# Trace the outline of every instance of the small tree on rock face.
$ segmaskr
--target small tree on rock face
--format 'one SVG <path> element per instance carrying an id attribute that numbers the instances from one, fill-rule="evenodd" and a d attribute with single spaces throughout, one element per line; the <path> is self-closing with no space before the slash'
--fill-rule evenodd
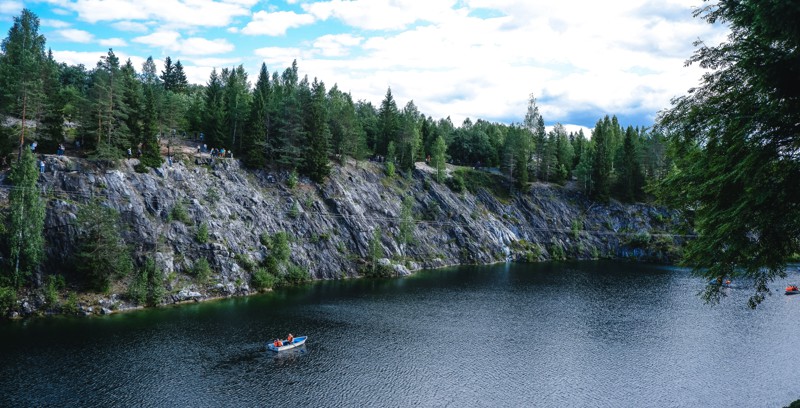
<path id="1" fill-rule="evenodd" d="M 43 232 L 45 216 L 45 206 L 40 197 L 36 184 L 38 177 L 36 165 L 36 160 L 30 150 L 23 149 L 21 159 L 13 166 L 9 179 L 13 185 L 9 198 L 10 210 L 8 222 L 8 234 L 11 265 L 10 267 L 12 284 L 17 287 L 21 286 L 25 277 L 29 276 L 39 265 L 44 257 L 44 239 Z"/>
<path id="2" fill-rule="evenodd" d="M 402 251 L 405 252 L 405 245 L 413 241 L 413 234 L 415 225 L 412 210 L 414 198 L 410 195 L 404 198 L 401 209 L 400 216 L 399 233 L 397 239 Z"/>
<path id="3" fill-rule="evenodd" d="M 370 262 L 373 275 L 375 274 L 377 270 L 378 260 L 384 257 L 383 248 L 381 243 L 381 239 L 382 233 L 380 229 L 376 227 L 370 240 L 368 246 L 368 258 Z"/>
<path id="4" fill-rule="evenodd" d="M 78 272 L 85 276 L 90 287 L 98 291 L 104 292 L 108 290 L 114 277 L 121 277 L 127 275 L 134 269 L 129 251 L 120 234 L 119 215 L 117 211 L 96 201 L 88 204 L 79 210 L 77 220 L 78 227 L 81 233 L 79 248 L 75 256 L 75 265 Z"/>
<path id="5" fill-rule="evenodd" d="M 446 143 L 443 137 L 441 135 L 436 138 L 434 143 L 431 148 L 431 164 L 436 170 L 436 178 L 437 182 L 441 183 L 444 179 L 445 173 L 445 161 Z"/>

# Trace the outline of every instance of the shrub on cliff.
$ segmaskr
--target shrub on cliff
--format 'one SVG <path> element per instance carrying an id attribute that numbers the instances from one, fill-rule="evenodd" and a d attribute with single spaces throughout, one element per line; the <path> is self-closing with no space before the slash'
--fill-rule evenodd
<path id="1" fill-rule="evenodd" d="M 253 288 L 260 290 L 273 288 L 277 284 L 278 280 L 274 275 L 268 272 L 266 268 L 257 268 L 252 275 L 251 284 Z"/>
<path id="2" fill-rule="evenodd" d="M 16 303 L 17 298 L 17 294 L 15 289 L 11 287 L 0 286 L 0 313 L 4 314 L 8 312 Z"/>

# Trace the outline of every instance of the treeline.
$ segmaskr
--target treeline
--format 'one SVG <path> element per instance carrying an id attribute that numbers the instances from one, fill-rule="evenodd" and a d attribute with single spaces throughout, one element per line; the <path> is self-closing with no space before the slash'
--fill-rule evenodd
<path id="1" fill-rule="evenodd" d="M 413 168 L 415 162 L 428 161 L 439 168 L 446 161 L 462 165 L 495 168 L 514 179 L 519 187 L 535 180 L 560 183 L 575 179 L 586 192 L 603 201 L 613 195 L 627 202 L 644 198 L 644 185 L 663 176 L 668 166 L 663 135 L 640 128 L 622 127 L 615 117 L 600 119 L 589 138 L 581 132 L 569 133 L 559 123 L 547 132 L 533 96 L 523 123 L 509 125 L 468 119 L 456 127 L 449 118 L 437 120 L 420 113 L 412 100 L 399 109 L 390 88 L 379 106 L 354 98 L 334 85 L 329 90 L 321 79 L 300 78 L 296 62 L 281 72 L 270 73 L 264 63 L 252 85 L 243 66 L 213 70 L 205 86 L 189 85 L 180 61 L 165 60 L 164 70 L 159 73 L 150 57 L 138 72 L 129 59 L 123 64 L 110 49 L 92 69 L 55 62 L 45 47 L 45 38 L 38 33 L 39 17 L 24 9 L 3 41 L 0 66 L 0 114 L 21 119 L 18 127 L 2 127 L 0 151 L 4 157 L 13 155 L 24 140 L 37 141 L 41 151 L 53 152 L 59 144 L 78 142 L 94 159 L 121 159 L 127 150 L 141 151 L 143 165 L 160 166 L 159 137 L 176 136 L 200 139 L 209 147 L 226 148 L 251 168 L 279 168 L 294 170 L 320 183 L 329 173 L 331 160 L 378 158 L 405 173 Z"/>

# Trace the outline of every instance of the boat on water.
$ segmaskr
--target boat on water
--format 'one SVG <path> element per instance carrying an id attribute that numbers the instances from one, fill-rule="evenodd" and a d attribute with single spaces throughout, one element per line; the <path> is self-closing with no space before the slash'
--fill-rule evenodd
<path id="1" fill-rule="evenodd" d="M 788 285 L 785 290 L 785 294 L 787 295 L 791 295 L 800 294 L 800 287 L 799 289 L 797 285 Z"/>
<path id="2" fill-rule="evenodd" d="M 292 342 L 288 342 L 288 340 L 282 340 L 283 346 L 277 346 L 273 343 L 267 343 L 266 347 L 270 350 L 278 352 L 295 348 L 300 346 L 304 344 L 307 340 L 307 336 L 303 336 L 299 337 L 295 337 Z"/>

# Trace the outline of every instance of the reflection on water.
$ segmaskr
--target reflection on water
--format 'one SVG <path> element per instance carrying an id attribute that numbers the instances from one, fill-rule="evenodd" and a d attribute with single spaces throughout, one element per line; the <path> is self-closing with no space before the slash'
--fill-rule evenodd
<path id="1" fill-rule="evenodd" d="M 800 349 L 797 324 L 800 297 L 773 296 L 756 312 L 745 308 L 746 282 L 728 290 L 731 298 L 714 308 L 702 304 L 695 294 L 704 287 L 702 280 L 676 268 L 605 262 L 582 262 L 457 268 L 427 272 L 401 279 L 325 282 L 253 297 L 88 319 L 44 319 L 0 325 L 0 406 L 255 406 L 302 405 L 311 406 L 485 406 L 502 403 L 514 406 L 749 406 L 783 406 L 800 397 L 800 372 L 785 360 Z M 307 345 L 279 353 L 266 350 L 266 341 L 291 333 L 310 336 Z M 776 289 L 799 277 L 795 275 L 774 284 Z"/>

